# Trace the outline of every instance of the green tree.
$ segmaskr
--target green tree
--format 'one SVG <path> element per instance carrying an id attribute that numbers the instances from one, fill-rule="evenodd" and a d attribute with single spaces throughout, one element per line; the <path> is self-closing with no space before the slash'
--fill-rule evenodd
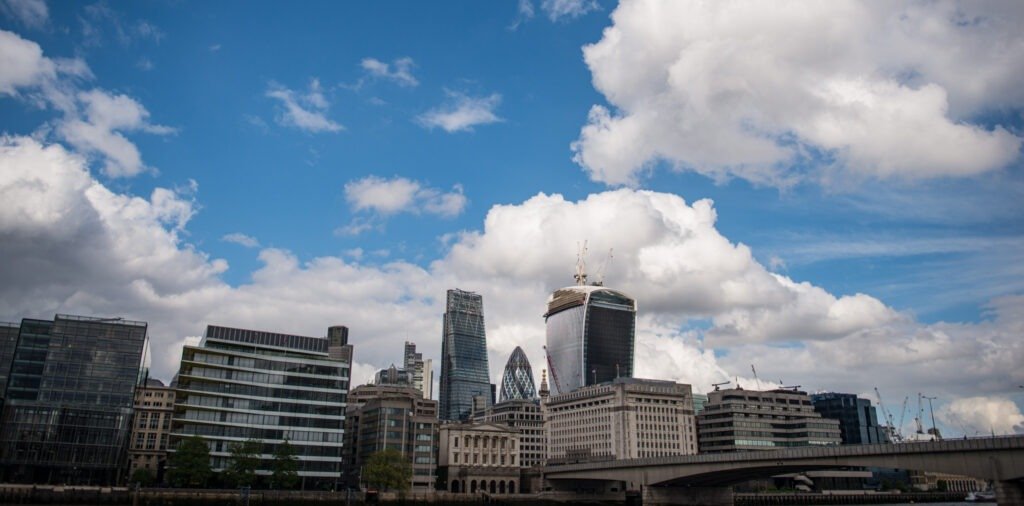
<path id="1" fill-rule="evenodd" d="M 140 468 L 133 472 L 130 478 L 130 484 L 133 485 L 138 484 L 142 487 L 149 487 L 154 483 L 155 477 L 151 471 L 144 468 Z"/>
<path id="2" fill-rule="evenodd" d="M 404 493 L 409 487 L 412 474 L 411 463 L 402 453 L 394 449 L 386 449 L 371 455 L 367 461 L 363 471 L 363 479 L 371 486 L 383 490 L 396 490 Z"/>
<path id="3" fill-rule="evenodd" d="M 276 446 L 273 456 L 273 466 L 271 480 L 271 488 L 278 489 L 292 489 L 297 485 L 299 480 L 298 472 L 298 462 L 295 449 L 286 438 L 284 442 Z"/>
<path id="4" fill-rule="evenodd" d="M 191 487 L 200 488 L 206 485 L 212 474 L 208 444 L 201 437 L 193 435 L 179 443 L 177 450 L 170 455 L 168 467 L 168 480 L 174 487 Z"/>
<path id="5" fill-rule="evenodd" d="M 241 443 L 234 443 L 229 447 L 230 455 L 229 465 L 225 471 L 225 478 L 228 483 L 238 487 L 250 487 L 256 483 L 256 471 L 260 462 L 259 456 L 262 449 L 262 441 L 250 439 Z"/>

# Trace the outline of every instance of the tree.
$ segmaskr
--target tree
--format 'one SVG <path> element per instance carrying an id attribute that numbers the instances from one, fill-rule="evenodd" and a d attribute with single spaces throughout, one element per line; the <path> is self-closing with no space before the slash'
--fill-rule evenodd
<path id="1" fill-rule="evenodd" d="M 298 472 L 298 461 L 294 447 L 286 439 L 280 444 L 276 446 L 273 456 L 273 467 L 271 479 L 271 488 L 278 489 L 293 489 L 297 484 L 299 480 Z"/>
<path id="2" fill-rule="evenodd" d="M 200 488 L 206 485 L 212 473 L 210 462 L 209 448 L 206 443 L 201 437 L 194 435 L 179 442 L 177 450 L 169 456 L 168 480 L 175 487 L 191 487 Z"/>
<path id="3" fill-rule="evenodd" d="M 137 484 L 142 487 L 149 487 L 154 483 L 155 477 L 151 471 L 144 468 L 140 468 L 133 472 L 130 478 L 130 484 L 132 485 Z"/>
<path id="4" fill-rule="evenodd" d="M 262 441 L 250 439 L 244 442 L 232 444 L 229 448 L 230 454 L 230 460 L 227 468 L 225 471 L 225 478 L 228 483 L 238 487 L 251 487 L 256 481 L 256 471 L 260 462 L 259 456 L 262 450 Z"/>
<path id="5" fill-rule="evenodd" d="M 363 479 L 371 486 L 385 490 L 397 490 L 403 492 L 409 488 L 412 475 L 411 463 L 402 453 L 394 449 L 387 449 L 371 454 L 363 470 Z"/>

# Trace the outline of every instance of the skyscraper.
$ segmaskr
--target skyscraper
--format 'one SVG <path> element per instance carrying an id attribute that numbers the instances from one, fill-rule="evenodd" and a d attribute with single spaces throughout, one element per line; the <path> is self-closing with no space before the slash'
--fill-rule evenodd
<path id="1" fill-rule="evenodd" d="M 875 409 L 871 404 L 870 400 L 859 398 L 856 395 L 830 392 L 811 395 L 811 401 L 816 411 L 826 418 L 838 420 L 842 438 L 842 444 L 866 444 L 889 443 L 888 438 L 883 427 L 879 425 Z"/>
<path id="2" fill-rule="evenodd" d="M 404 364 L 404 369 L 412 374 L 413 381 L 412 382 L 413 387 L 421 391 L 424 398 L 429 399 L 432 397 L 432 360 L 428 359 L 423 359 L 422 353 L 416 352 L 416 347 L 415 343 L 405 341 Z"/>
<path id="3" fill-rule="evenodd" d="M 596 285 L 585 285 L 586 274 L 577 274 L 578 285 L 557 290 L 550 296 L 545 316 L 547 351 L 554 394 L 567 392 L 583 386 L 606 382 L 622 377 L 633 377 L 635 325 L 637 305 L 635 300 L 622 292 Z"/>
<path id="4" fill-rule="evenodd" d="M 457 289 L 447 290 L 446 311 L 443 318 L 442 360 L 440 384 L 440 419 L 462 421 L 468 419 L 471 414 L 474 396 L 485 396 L 488 400 L 491 398 L 482 297 L 478 294 Z"/>
<path id="5" fill-rule="evenodd" d="M 532 400 L 537 396 L 530 363 L 520 346 L 516 346 L 505 367 L 501 383 L 500 402 L 517 399 Z"/>
<path id="6" fill-rule="evenodd" d="M 22 320 L 10 370 L 3 415 L 0 425 L 0 481 L 10 482 L 116 485 L 123 476 L 133 409 L 133 393 L 138 383 L 147 333 L 147 324 L 115 318 L 97 318 L 57 314 L 53 321 L 30 319 Z"/>

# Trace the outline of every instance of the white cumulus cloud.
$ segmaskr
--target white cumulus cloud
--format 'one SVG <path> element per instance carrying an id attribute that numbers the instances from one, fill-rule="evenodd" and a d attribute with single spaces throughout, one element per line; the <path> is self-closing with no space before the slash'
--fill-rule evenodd
<path id="1" fill-rule="evenodd" d="M 225 234 L 221 239 L 224 241 L 240 245 L 249 248 L 256 248 L 260 246 L 259 241 L 254 237 L 241 233 L 235 233 Z"/>
<path id="2" fill-rule="evenodd" d="M 347 183 L 344 188 L 345 198 L 354 212 L 368 212 L 381 219 L 391 215 L 404 212 L 416 214 L 426 213 L 448 218 L 461 214 L 468 202 L 461 185 L 457 184 L 453 186 L 452 191 L 446 192 L 403 177 L 383 178 L 376 176 L 367 177 Z M 376 227 L 373 217 L 358 216 L 350 223 L 339 231 L 348 235 L 356 235 Z"/>
<path id="3" fill-rule="evenodd" d="M 415 64 L 412 58 L 408 57 L 403 57 L 393 60 L 390 64 L 368 56 L 361 61 L 361 66 L 371 77 L 385 79 L 391 81 L 401 86 L 410 87 L 418 86 L 419 82 L 412 74 L 412 69 Z"/>
<path id="4" fill-rule="evenodd" d="M 457 91 L 446 91 L 448 99 L 444 104 L 428 111 L 417 117 L 417 121 L 424 127 L 432 129 L 436 127 L 444 130 L 449 133 L 465 131 L 472 131 L 474 126 L 494 123 L 504 121 L 495 112 L 501 101 L 501 95 L 496 93 L 482 97 L 473 97 Z"/>
<path id="5" fill-rule="evenodd" d="M 573 148 L 576 160 L 594 180 L 613 185 L 635 185 L 650 170 L 663 162 L 678 171 L 694 171 L 716 179 L 739 177 L 756 183 L 784 187 L 806 180 L 828 183 L 849 177 L 906 180 L 941 177 L 965 177 L 999 169 L 1020 158 L 1021 137 L 1001 126 L 985 124 L 977 118 L 991 111 L 1024 107 L 1024 92 L 1017 84 L 1024 71 L 1024 8 L 1013 2 L 812 2 L 786 1 L 767 4 L 755 1 L 681 2 L 666 0 L 624 0 L 617 8 L 601 40 L 583 49 L 595 85 L 611 106 L 595 105 Z"/>
<path id="6" fill-rule="evenodd" d="M 958 428 L 970 435 L 978 434 L 985 435 L 994 433 L 999 434 L 1024 434 L 1024 416 L 1017 405 L 1011 400 L 1007 398 L 994 396 L 990 397 L 981 396 L 978 397 L 959 398 L 944 406 L 938 411 L 937 416 L 950 426 Z"/>
<path id="7" fill-rule="evenodd" d="M 330 119 L 326 115 L 329 105 L 318 79 L 312 79 L 307 92 L 301 93 L 292 90 L 272 82 L 265 96 L 278 100 L 283 108 L 277 118 L 279 124 L 300 129 L 311 133 L 330 132 L 337 132 L 345 129 L 342 125 Z"/>
<path id="8" fill-rule="evenodd" d="M 0 11 L 6 15 L 15 19 L 23 25 L 29 28 L 43 28 L 47 23 L 49 19 L 49 13 L 48 8 L 44 0 L 2 0 L 0 3 Z"/>

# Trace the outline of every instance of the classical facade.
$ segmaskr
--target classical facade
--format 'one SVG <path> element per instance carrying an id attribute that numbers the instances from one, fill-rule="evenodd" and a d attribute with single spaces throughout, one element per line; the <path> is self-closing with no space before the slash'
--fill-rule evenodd
<path id="1" fill-rule="evenodd" d="M 520 456 L 519 451 L 520 434 L 517 429 L 501 424 L 487 423 L 453 423 L 443 424 L 440 429 L 439 468 L 438 479 L 443 489 L 453 493 L 466 493 L 513 494 L 521 492 Z"/>
<path id="2" fill-rule="evenodd" d="M 481 412 L 475 412 L 474 417 L 474 422 L 487 422 L 505 425 L 520 430 L 520 466 L 524 468 L 542 466 L 545 461 L 545 454 L 546 440 L 544 432 L 544 423 L 539 399 L 516 399 L 500 402 Z"/>
<path id="3" fill-rule="evenodd" d="M 157 482 L 162 481 L 165 469 L 168 443 L 175 396 L 173 388 L 165 385 L 158 379 L 148 379 L 145 384 L 136 390 L 134 402 L 135 414 L 128 455 L 129 468 L 128 473 L 129 480 L 137 470 L 146 469 Z"/>
<path id="4" fill-rule="evenodd" d="M 40 484 L 116 485 L 123 482 L 132 417 L 134 391 L 139 382 L 144 348 L 147 337 L 147 324 L 118 318 L 98 318 L 57 314 L 53 320 L 23 319 L 19 327 L 18 338 L 11 357 L 4 409 L 0 424 L 0 481 Z"/>
<path id="5" fill-rule="evenodd" d="M 199 345 L 183 347 L 176 394 L 170 446 L 170 452 L 181 439 L 194 435 L 204 437 L 210 448 L 212 468 L 219 473 L 229 466 L 231 446 L 251 438 L 262 442 L 257 475 L 271 475 L 274 450 L 286 440 L 295 451 L 298 462 L 298 473 L 304 488 L 332 488 L 341 472 L 343 427 L 351 364 L 352 348 L 347 343 L 347 329 L 335 326 L 328 330 L 328 338 L 303 336 L 216 326 L 210 325 Z"/>
<path id="6" fill-rule="evenodd" d="M 403 454 L 412 463 L 411 489 L 417 492 L 431 491 L 435 489 L 438 436 L 438 422 L 437 401 L 424 398 L 421 390 L 409 386 L 381 385 L 363 385 L 353 389 L 350 393 L 346 410 L 344 458 L 345 464 L 341 480 L 345 486 L 354 487 L 360 485 L 362 468 L 371 455 L 385 449 L 394 449 Z"/>
<path id="7" fill-rule="evenodd" d="M 807 393 L 796 390 L 782 389 L 767 391 L 758 391 L 735 388 L 710 392 L 704 410 L 698 417 L 698 425 L 701 453 L 714 453 L 736 451 L 752 451 L 812 445 L 839 445 L 842 440 L 838 420 L 824 418 L 815 410 Z"/>
<path id="8" fill-rule="evenodd" d="M 443 317 L 443 333 L 441 375 L 440 380 L 440 419 L 451 421 L 464 421 L 469 419 L 473 411 L 474 397 L 482 396 L 488 405 L 493 398 L 492 387 L 489 378 L 488 361 L 482 295 L 457 289 L 447 290 L 446 311 Z"/>
<path id="9" fill-rule="evenodd" d="M 615 379 L 632 377 L 633 373 L 635 327 L 637 307 L 636 300 L 621 292 L 601 286 L 579 285 L 556 290 L 549 298 L 545 315 L 546 327 L 546 348 L 551 368 L 550 372 L 555 394 L 567 393 L 584 386 L 605 383 Z"/>
<path id="10" fill-rule="evenodd" d="M 548 463 L 567 463 L 697 454 L 697 443 L 691 386 L 668 381 L 628 378 L 619 378 L 606 383 L 583 387 L 567 393 L 551 396 L 543 403 Z"/>

